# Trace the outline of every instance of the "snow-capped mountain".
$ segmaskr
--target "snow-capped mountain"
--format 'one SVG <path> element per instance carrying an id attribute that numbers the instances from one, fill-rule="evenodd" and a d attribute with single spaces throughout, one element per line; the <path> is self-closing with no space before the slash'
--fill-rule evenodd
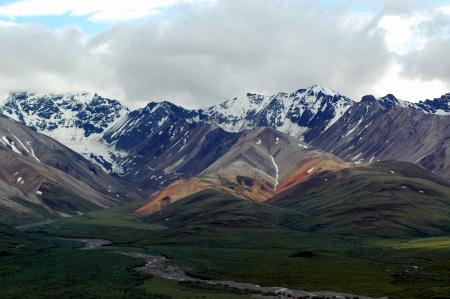
<path id="1" fill-rule="evenodd" d="M 370 102 L 377 101 L 383 106 L 388 109 L 390 109 L 394 107 L 409 108 L 420 111 L 427 114 L 446 115 L 450 115 L 450 92 L 438 98 L 433 99 L 435 100 L 427 100 L 416 103 L 401 100 L 396 98 L 394 95 L 390 94 L 387 95 L 378 99 L 372 96 L 364 96 L 360 102 Z"/>
<path id="2" fill-rule="evenodd" d="M 257 127 L 270 127 L 294 137 L 302 139 L 309 134 L 314 135 L 325 131 L 343 115 L 354 103 L 352 100 L 335 92 L 330 89 L 315 85 L 307 89 L 300 89 L 293 93 L 280 93 L 270 96 L 266 96 L 249 93 L 203 110 L 199 110 L 200 119 L 206 119 L 210 122 L 215 123 L 227 131 L 236 132 Z"/>
<path id="3" fill-rule="evenodd" d="M 92 156 L 100 156 L 110 157 L 113 153 L 117 156 L 121 154 L 102 142 L 104 132 L 113 126 L 129 113 L 128 109 L 115 100 L 108 99 L 92 93 L 59 94 L 55 95 L 51 94 L 24 93 L 16 93 L 0 94 L 0 113 L 7 116 L 52 138 L 62 143 L 73 150 L 83 155 L 88 158 Z"/>
<path id="4" fill-rule="evenodd" d="M 66 138 L 68 142 L 80 142 L 91 136 L 100 134 L 106 129 L 112 125 L 119 119 L 128 113 L 128 109 L 122 105 L 117 101 L 104 98 L 96 94 L 89 93 L 67 94 L 57 95 L 26 93 L 11 93 L 0 95 L 0 113 L 41 132 L 45 132 L 54 136 L 58 139 Z"/>
<path id="5" fill-rule="evenodd" d="M 146 192 L 161 188 L 174 180 L 200 173 L 211 164 L 239 138 L 241 132 L 258 127 L 269 127 L 328 151 L 349 162 L 363 162 L 391 157 L 371 152 L 353 153 L 360 147 L 343 141 L 337 136 L 351 136 L 358 134 L 351 142 L 372 142 L 360 129 L 378 121 L 380 126 L 390 125 L 382 120 L 388 111 L 415 111 L 414 118 L 404 120 L 402 125 L 412 127 L 422 127 L 421 123 L 427 123 L 427 128 L 422 128 L 423 134 L 436 129 L 431 123 L 434 116 L 442 115 L 441 127 L 444 122 L 443 139 L 446 135 L 445 125 L 450 115 L 450 93 L 438 99 L 415 103 L 400 100 L 390 95 L 377 99 L 372 96 L 364 97 L 360 104 L 327 88 L 315 85 L 307 89 L 300 89 L 291 93 L 280 93 L 270 96 L 249 93 L 204 109 L 188 110 L 168 102 L 150 103 L 145 107 L 131 112 L 117 101 L 103 98 L 95 94 L 86 93 L 55 95 L 24 93 L 13 93 L 0 95 L 0 112 L 57 140 L 99 165 L 108 172 L 136 184 Z M 418 153 L 398 154 L 395 159 L 415 162 L 440 173 L 448 173 L 441 166 L 415 159 Z M 435 143 L 431 146 L 422 147 L 420 151 L 421 157 L 429 155 L 446 144 Z M 388 151 L 399 151 L 404 145 L 400 141 L 390 146 Z M 354 109 L 368 109 L 357 114 Z M 376 109 L 377 113 L 367 113 L 371 109 Z M 383 128 L 377 127 L 378 132 L 384 132 Z"/>

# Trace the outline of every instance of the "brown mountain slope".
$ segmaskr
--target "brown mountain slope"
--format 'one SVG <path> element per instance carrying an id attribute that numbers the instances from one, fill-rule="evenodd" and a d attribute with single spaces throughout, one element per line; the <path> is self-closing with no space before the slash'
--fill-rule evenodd
<path id="1" fill-rule="evenodd" d="M 151 198 L 148 202 L 136 211 L 139 216 L 144 216 L 152 213 L 176 201 L 206 188 L 220 189 L 233 194 L 239 197 L 261 202 L 288 188 L 306 180 L 317 172 L 325 170 L 337 170 L 351 165 L 330 154 L 314 148 L 294 138 L 273 129 L 265 128 L 257 128 L 247 132 L 223 155 L 198 176 L 187 180 L 176 181 Z"/>
<path id="2" fill-rule="evenodd" d="M 310 141 L 311 144 L 331 153 L 347 161 L 356 162 L 366 162 L 388 160 L 411 162 L 418 164 L 444 178 L 450 178 L 450 117 L 423 113 L 419 111 L 407 108 L 394 107 L 389 110 L 376 101 L 369 101 L 355 104 L 332 126 L 323 134 Z"/>
<path id="3" fill-rule="evenodd" d="M 124 183 L 108 175 L 102 170 L 79 155 L 52 139 L 5 117 L 0 116 L 0 199 L 1 221 L 14 224 L 68 215 L 115 205 L 119 202 L 136 198 L 137 194 L 130 191 Z"/>

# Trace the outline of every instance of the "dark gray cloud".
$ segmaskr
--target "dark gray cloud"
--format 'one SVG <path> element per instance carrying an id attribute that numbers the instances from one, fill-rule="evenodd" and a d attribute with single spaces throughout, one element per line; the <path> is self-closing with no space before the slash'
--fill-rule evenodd
<path id="1" fill-rule="evenodd" d="M 94 91 L 103 95 L 117 98 L 134 108 L 150 101 L 168 100 L 187 107 L 199 107 L 218 103 L 248 91 L 271 94 L 280 91 L 292 91 L 315 84 L 326 86 L 357 100 L 364 94 L 373 92 L 374 84 L 390 67 L 394 61 L 415 60 L 417 67 L 406 71 L 412 76 L 420 66 L 419 60 L 428 63 L 420 55 L 431 56 L 425 52 L 415 53 L 415 57 L 401 58 L 388 51 L 384 37 L 385 32 L 377 27 L 380 16 L 376 14 L 358 18 L 345 5 L 329 7 L 315 1 L 253 0 L 241 1 L 233 0 L 219 1 L 214 5 L 199 10 L 183 7 L 183 16 L 164 23 L 151 22 L 139 25 L 121 24 L 108 28 L 93 36 L 85 36 L 79 28 L 71 26 L 54 32 L 33 24 L 0 28 L 0 90 L 37 90 L 54 92 L 82 90 Z M 445 41 L 436 37 L 435 50 L 440 56 L 447 47 Z M 407 9 L 397 1 L 397 6 L 390 5 L 389 13 L 402 8 Z M 423 28 L 423 32 L 432 32 L 437 23 Z"/>

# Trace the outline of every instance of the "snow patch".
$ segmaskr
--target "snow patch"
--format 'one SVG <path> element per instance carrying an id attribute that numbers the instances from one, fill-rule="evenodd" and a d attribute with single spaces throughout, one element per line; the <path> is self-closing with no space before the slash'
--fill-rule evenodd
<path id="1" fill-rule="evenodd" d="M 312 167 L 312 168 L 307 171 L 305 171 L 309 174 L 314 170 L 315 166 Z"/>
<path id="2" fill-rule="evenodd" d="M 35 194 L 40 195 L 42 195 L 42 192 L 38 190 L 38 191 L 35 192 Z"/>
<path id="3" fill-rule="evenodd" d="M 301 147 L 305 147 L 303 148 L 308 149 L 308 146 L 300 144 L 297 144 Z"/>
<path id="4" fill-rule="evenodd" d="M 41 162 L 36 156 L 34 153 L 33 148 L 31 146 L 31 141 L 29 141 L 26 143 L 30 145 L 31 152 L 22 142 L 21 142 L 19 138 L 17 138 L 13 133 L 12 135 L 21 145 L 26 151 L 30 154 L 39 162 Z"/>
<path id="5" fill-rule="evenodd" d="M 157 122 L 159 123 L 157 123 L 160 128 L 164 123 L 165 123 L 168 118 L 167 116 L 163 118 L 159 121 Z"/>
<path id="6" fill-rule="evenodd" d="M 361 123 L 362 121 L 362 119 L 360 119 L 356 125 L 355 127 L 354 127 L 346 133 L 345 137 L 346 137 L 355 131 Z"/>
<path id="7" fill-rule="evenodd" d="M 272 155 L 270 155 L 271 158 L 275 168 L 276 173 L 275 182 L 274 188 L 275 192 L 278 184 L 278 181 L 279 175 L 278 170 L 279 172 L 278 167 Z"/>
<path id="8" fill-rule="evenodd" d="M 419 162 L 421 160 L 428 155 L 425 155 L 421 157 L 414 162 L 415 163 Z"/>
<path id="9" fill-rule="evenodd" d="M 255 143 L 258 145 L 261 145 L 261 140 L 259 140 Z"/>
<path id="10" fill-rule="evenodd" d="M 360 153 L 352 158 L 351 157 L 351 161 L 354 161 L 358 159 L 362 154 L 362 152 Z"/>
<path id="11" fill-rule="evenodd" d="M 12 141 L 10 142 L 6 136 L 3 136 L 2 138 L 3 142 L 10 146 L 14 152 L 18 153 L 18 154 L 22 155 L 22 154 L 16 147 L 14 142 Z"/>

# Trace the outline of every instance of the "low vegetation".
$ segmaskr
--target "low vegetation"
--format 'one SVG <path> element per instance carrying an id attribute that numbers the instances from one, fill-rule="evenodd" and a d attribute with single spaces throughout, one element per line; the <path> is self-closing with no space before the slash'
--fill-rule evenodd
<path id="1" fill-rule="evenodd" d="M 30 228 L 30 233 L 25 234 L 4 226 L 0 251 L 0 282 L 8 297 L 47 296 L 185 298 L 246 298 L 251 296 L 251 292 L 201 283 L 183 283 L 145 275 L 132 270 L 141 260 L 102 251 L 114 249 L 163 255 L 171 259 L 169 263 L 187 268 L 190 275 L 204 279 L 231 280 L 269 286 L 281 286 L 297 289 L 345 292 L 373 296 L 388 296 L 392 298 L 450 298 L 450 241 L 445 226 L 448 220 L 448 190 L 444 183 L 420 177 L 388 176 L 392 172 L 406 172 L 412 169 L 393 169 L 394 165 L 376 165 L 371 174 L 351 173 L 347 178 L 360 179 L 360 188 L 346 187 L 343 179 L 332 179 L 329 173 L 317 173 L 314 180 L 289 202 L 286 194 L 272 205 L 244 200 L 217 190 L 205 190 L 181 200 L 146 218 L 136 218 L 132 213 L 142 202 L 131 203 L 58 221 L 44 226 Z M 42 233 L 53 235 L 101 237 L 113 240 L 113 244 L 99 251 L 81 251 L 76 249 L 79 243 L 45 239 Z M 379 217 L 386 216 L 390 221 L 375 222 L 369 227 L 366 222 L 353 218 L 353 222 L 342 222 L 347 218 L 372 216 L 374 211 Z M 389 193 L 394 202 L 403 203 L 402 208 L 379 210 L 371 208 L 386 201 Z M 376 197 L 363 198 L 368 187 L 377 190 Z M 392 229 L 392 218 L 403 224 L 400 229 Z M 433 188 L 437 193 L 433 195 L 416 192 L 414 188 L 427 192 Z M 420 218 L 422 225 L 407 226 Z M 401 193 L 402 186 L 409 186 L 405 192 L 409 197 Z M 321 205 L 315 193 L 323 195 Z M 437 204 L 433 207 L 426 204 L 431 201 Z M 381 189 L 382 179 L 388 180 Z M 322 182 L 331 183 L 324 189 Z"/>

